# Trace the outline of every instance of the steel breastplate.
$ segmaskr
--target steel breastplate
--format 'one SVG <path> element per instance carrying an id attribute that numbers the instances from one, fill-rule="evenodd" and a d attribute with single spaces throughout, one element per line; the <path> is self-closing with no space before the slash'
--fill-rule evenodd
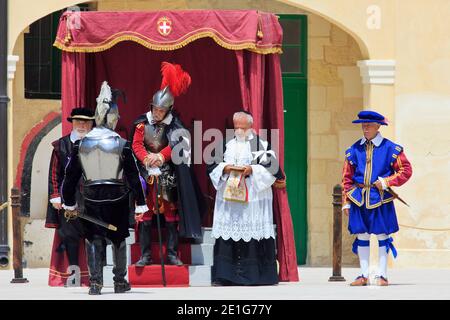
<path id="1" fill-rule="evenodd" d="M 87 184 L 96 184 L 96 182 L 103 184 L 106 183 L 121 183 L 123 172 L 123 166 L 122 151 L 126 141 L 117 136 L 112 136 L 105 138 L 97 138 L 85 137 L 80 141 L 79 152 L 79 157 L 85 179 Z"/>
<path id="2" fill-rule="evenodd" d="M 159 152 L 168 145 L 168 140 L 166 136 L 166 129 L 167 131 L 166 125 L 162 124 L 151 124 L 147 123 L 145 126 L 144 139 L 144 143 L 147 151 L 154 153 L 158 153 Z"/>

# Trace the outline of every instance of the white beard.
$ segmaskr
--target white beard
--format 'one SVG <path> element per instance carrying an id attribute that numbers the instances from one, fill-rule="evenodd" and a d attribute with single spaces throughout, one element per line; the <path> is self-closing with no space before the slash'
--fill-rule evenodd
<path id="1" fill-rule="evenodd" d="M 79 138 L 80 139 L 84 138 L 84 136 L 89 132 L 87 131 L 81 131 L 75 130 L 75 131 Z"/>
<path id="2" fill-rule="evenodd" d="M 235 136 L 237 141 L 240 142 L 244 142 L 248 140 L 252 133 L 252 130 L 250 129 L 245 130 L 247 131 L 243 131 L 242 129 L 239 129 L 235 130 Z"/>

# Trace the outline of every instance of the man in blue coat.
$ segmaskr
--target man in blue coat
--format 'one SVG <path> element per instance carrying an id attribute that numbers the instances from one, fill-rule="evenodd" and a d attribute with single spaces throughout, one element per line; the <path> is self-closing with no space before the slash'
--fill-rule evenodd
<path id="1" fill-rule="evenodd" d="M 383 115 L 373 111 L 361 111 L 358 115 L 358 119 L 352 122 L 362 124 L 363 137 L 346 150 L 343 174 L 343 211 L 349 218 L 348 231 L 356 236 L 352 250 L 360 258 L 361 274 L 350 286 L 364 286 L 368 284 L 370 245 L 370 234 L 376 234 L 379 245 L 379 273 L 377 277 L 377 285 L 388 286 L 387 273 L 387 254 L 391 249 L 395 258 L 397 255 L 391 235 L 399 230 L 395 209 L 393 202 L 395 197 L 390 188 L 403 185 L 412 175 L 412 167 L 405 155 L 403 147 L 381 136 L 379 129 L 382 125 L 387 125 L 387 121 Z"/>

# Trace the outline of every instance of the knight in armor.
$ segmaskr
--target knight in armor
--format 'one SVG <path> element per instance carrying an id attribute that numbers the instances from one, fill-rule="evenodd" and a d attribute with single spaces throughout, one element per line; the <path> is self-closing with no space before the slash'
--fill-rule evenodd
<path id="1" fill-rule="evenodd" d="M 65 285 L 67 278 L 67 268 L 73 266 L 80 268 L 80 260 L 79 253 L 80 241 L 83 241 L 83 232 L 81 224 L 79 220 L 67 220 L 62 217 L 62 204 L 60 192 L 64 176 L 64 171 L 73 148 L 74 143 L 85 136 L 92 129 L 94 122 L 94 112 L 87 108 L 74 108 L 67 119 L 72 125 L 72 129 L 71 133 L 57 140 L 52 142 L 53 149 L 50 162 L 48 183 L 49 201 L 47 211 L 45 228 L 54 228 L 56 232 L 53 247 L 57 249 L 52 251 L 49 284 L 53 286 L 58 285 Z M 82 206 L 82 197 L 77 187 L 76 194 L 77 202 Z M 68 257 L 64 260 L 64 253 Z M 82 271 L 81 277 L 83 278 L 84 272 Z"/>
<path id="2" fill-rule="evenodd" d="M 136 214 L 148 211 L 136 161 L 132 152 L 130 144 L 119 136 L 114 130 L 117 124 L 119 117 L 118 107 L 111 89 L 105 81 L 102 85 L 101 91 L 97 101 L 95 116 L 96 127 L 83 138 L 75 143 L 71 157 L 67 167 L 62 189 L 65 213 L 76 211 L 77 204 L 74 194 L 78 182 L 82 177 L 84 204 L 84 214 L 117 227 L 116 232 L 85 220 L 81 220 L 85 231 L 87 258 L 89 273 L 89 295 L 100 295 L 103 283 L 103 258 L 105 250 L 105 240 L 109 239 L 112 243 L 114 283 L 114 293 L 122 293 L 130 290 L 130 286 L 125 278 L 127 270 L 127 262 L 125 238 L 129 237 L 129 193 L 132 191 L 136 204 L 135 210 Z"/>
<path id="3" fill-rule="evenodd" d="M 162 174 L 157 177 L 161 192 L 158 200 L 159 212 L 164 215 L 167 234 L 167 264 L 174 265 L 183 265 L 177 253 L 179 237 L 196 239 L 201 237 L 201 214 L 203 210 L 203 199 L 190 165 L 190 143 L 188 135 L 179 134 L 187 130 L 173 110 L 175 97 L 185 92 L 191 83 L 191 77 L 179 65 L 163 62 L 161 70 L 163 78 L 160 90 L 153 95 L 149 111 L 141 116 L 135 121 L 132 137 L 132 148 L 140 164 L 141 174 L 147 182 L 147 204 L 151 211 L 138 216 L 136 222 L 137 236 L 141 249 L 141 257 L 135 266 L 143 266 L 152 264 L 151 253 L 151 222 L 156 210 L 156 203 L 157 195 L 154 187 L 155 177 L 151 172 L 153 168 L 159 168 Z M 175 152 L 180 143 L 184 144 L 181 152 Z M 181 155 L 181 161 L 175 161 L 174 157 L 178 157 Z"/>

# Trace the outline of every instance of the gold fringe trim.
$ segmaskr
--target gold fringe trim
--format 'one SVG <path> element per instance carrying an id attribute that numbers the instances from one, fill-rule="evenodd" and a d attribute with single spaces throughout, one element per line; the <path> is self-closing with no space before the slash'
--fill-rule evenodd
<path id="1" fill-rule="evenodd" d="M 254 43 L 250 42 L 239 44 L 230 44 L 224 41 L 214 33 L 209 31 L 198 33 L 176 44 L 170 45 L 161 45 L 155 44 L 133 35 L 124 35 L 117 37 L 102 45 L 90 47 L 89 46 L 77 47 L 67 46 L 61 43 L 61 39 L 57 38 L 53 45 L 62 51 L 71 52 L 77 52 L 92 53 L 104 51 L 111 48 L 118 43 L 124 41 L 133 41 L 149 49 L 159 51 L 172 51 L 184 47 L 194 41 L 203 38 L 210 37 L 220 46 L 230 50 L 247 50 L 261 54 L 281 54 L 282 50 L 281 47 L 277 47 L 263 48 L 257 47 Z"/>

